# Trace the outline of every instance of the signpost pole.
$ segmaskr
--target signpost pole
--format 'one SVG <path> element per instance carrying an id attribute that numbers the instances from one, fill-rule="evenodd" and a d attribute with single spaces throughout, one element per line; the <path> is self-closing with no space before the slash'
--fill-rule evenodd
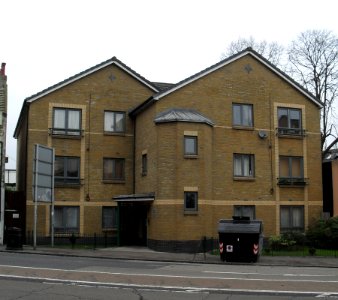
<path id="1" fill-rule="evenodd" d="M 52 204 L 51 207 L 51 247 L 54 247 L 54 171 L 55 155 L 55 151 L 53 147 L 52 152 L 52 168 L 51 185 L 51 192 L 52 190 L 51 196 L 51 200 Z"/>
<path id="2" fill-rule="evenodd" d="M 38 146 L 36 143 L 35 148 L 35 152 L 34 171 L 34 212 L 34 232 L 33 249 L 36 250 L 37 228 L 37 205 L 38 201 L 37 196 L 38 191 L 37 184 L 38 165 Z"/>

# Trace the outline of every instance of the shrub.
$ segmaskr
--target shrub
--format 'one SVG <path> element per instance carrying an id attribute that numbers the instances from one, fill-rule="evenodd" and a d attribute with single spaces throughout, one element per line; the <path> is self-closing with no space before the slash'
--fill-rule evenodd
<path id="1" fill-rule="evenodd" d="M 281 250 L 294 250 L 299 246 L 303 246 L 305 242 L 305 236 L 303 233 L 297 232 L 287 232 L 285 233 L 284 233 L 279 236 L 271 236 L 269 239 L 269 248 L 276 251 Z"/>
<path id="2" fill-rule="evenodd" d="M 306 236 L 308 243 L 311 247 L 329 249 L 338 249 L 338 217 L 333 217 L 327 220 L 318 220 L 310 225 L 306 233 Z"/>

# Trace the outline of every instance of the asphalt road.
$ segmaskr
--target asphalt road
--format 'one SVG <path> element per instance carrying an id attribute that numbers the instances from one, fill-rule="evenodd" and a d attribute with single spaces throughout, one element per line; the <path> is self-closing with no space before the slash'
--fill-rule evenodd
<path id="1" fill-rule="evenodd" d="M 159 299 L 250 299 L 258 294 L 259 299 L 338 299 L 338 268 L 310 267 L 269 266 L 249 265 L 199 264 L 121 260 L 79 257 L 68 257 L 19 253 L 11 253 L 1 252 L 0 257 L 0 299 L 9 300 L 20 299 L 24 300 L 55 299 Z"/>

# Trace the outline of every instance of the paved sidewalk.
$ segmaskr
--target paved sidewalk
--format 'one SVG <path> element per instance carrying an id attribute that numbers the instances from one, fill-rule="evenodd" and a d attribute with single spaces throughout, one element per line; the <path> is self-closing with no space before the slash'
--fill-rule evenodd
<path id="1" fill-rule="evenodd" d="M 116 259 L 139 260 L 174 262 L 197 263 L 220 264 L 229 264 L 231 263 L 221 261 L 219 256 L 215 255 L 200 253 L 195 254 L 183 253 L 173 253 L 153 251 L 153 250 L 143 247 L 125 247 L 99 248 L 95 250 L 87 249 L 78 249 L 51 247 L 43 247 L 38 246 L 35 251 L 32 246 L 24 246 L 22 250 L 7 250 L 5 246 L 0 246 L 0 252 L 13 252 L 34 254 L 51 255 L 100 258 L 105 259 Z M 261 256 L 255 265 L 264 265 L 269 266 L 278 265 L 294 267 L 296 266 L 313 267 L 327 267 L 338 268 L 338 257 L 323 257 L 311 256 L 299 257 L 277 256 Z M 251 263 L 237 263 L 240 264 L 253 264 Z"/>

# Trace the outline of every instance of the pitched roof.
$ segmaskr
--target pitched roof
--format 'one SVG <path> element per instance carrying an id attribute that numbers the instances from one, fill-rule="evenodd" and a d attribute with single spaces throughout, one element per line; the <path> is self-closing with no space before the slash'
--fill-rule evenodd
<path id="1" fill-rule="evenodd" d="M 25 99 L 25 102 L 32 102 L 46 95 L 63 87 L 84 77 L 104 68 L 105 67 L 113 64 L 117 66 L 136 79 L 145 85 L 155 92 L 159 92 L 163 89 L 159 88 L 160 83 L 156 84 L 149 81 L 145 78 L 123 63 L 115 57 L 107 60 L 72 76 L 62 81 L 43 90 Z"/>
<path id="2" fill-rule="evenodd" d="M 123 63 L 114 56 L 114 57 L 105 61 L 85 70 L 66 79 L 39 92 L 26 98 L 24 101 L 14 133 L 14 137 L 17 138 L 19 128 L 24 114 L 26 110 L 30 103 L 57 90 L 82 78 L 89 75 L 110 65 L 115 65 L 151 89 L 154 93 L 164 90 L 164 87 L 171 84 L 156 83 L 156 84 L 149 81 L 145 78 Z"/>
<path id="3" fill-rule="evenodd" d="M 214 122 L 197 111 L 196 110 L 172 108 L 160 113 L 155 117 L 154 122 L 157 123 L 179 122 L 203 123 L 205 123 L 213 127 L 214 123 Z"/>
<path id="4" fill-rule="evenodd" d="M 303 87 L 288 75 L 284 72 L 271 63 L 265 58 L 257 52 L 250 47 L 240 52 L 229 57 L 199 72 L 179 82 L 168 89 L 163 91 L 159 92 L 149 99 L 142 104 L 135 108 L 130 114 L 132 115 L 136 115 L 147 107 L 153 103 L 183 87 L 213 72 L 243 57 L 249 54 L 264 65 L 274 73 L 286 81 L 321 109 L 323 107 L 323 103 L 319 100 L 311 93 Z"/>

